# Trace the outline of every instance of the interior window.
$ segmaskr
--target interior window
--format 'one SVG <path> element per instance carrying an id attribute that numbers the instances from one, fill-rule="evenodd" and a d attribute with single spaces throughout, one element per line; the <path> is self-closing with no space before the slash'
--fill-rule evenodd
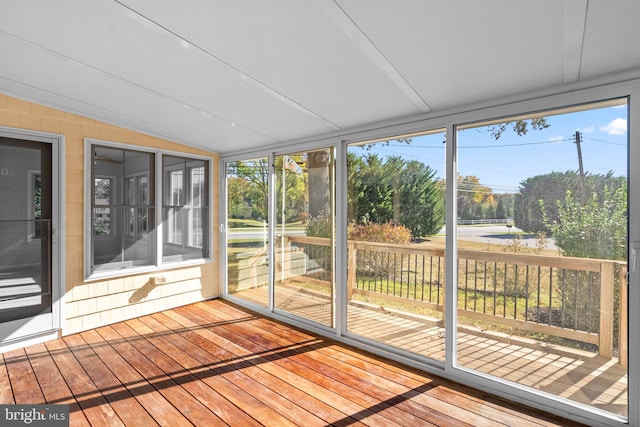
<path id="1" fill-rule="evenodd" d="M 164 224 L 163 261 L 172 261 L 208 257 L 208 251 L 208 161 L 164 155 L 163 160 L 163 220 Z"/>
<path id="2" fill-rule="evenodd" d="M 153 239 L 150 238 L 148 232 L 155 209 L 149 198 L 149 177 L 153 175 L 153 154 L 139 151 L 93 146 L 92 182 L 92 271 L 123 269 L 143 265 L 152 265 L 154 261 Z M 145 197 L 138 197 L 141 193 Z"/>
<path id="3" fill-rule="evenodd" d="M 162 170 L 160 183 L 162 198 L 156 204 L 155 191 L 155 181 L 156 157 L 155 153 L 108 146 L 90 145 L 93 160 L 91 170 L 91 231 L 91 260 L 90 273 L 119 270 L 143 266 L 156 266 L 162 263 L 205 258 L 209 257 L 209 161 L 205 160 L 171 155 L 162 155 Z M 162 241 L 156 242 L 156 209 L 162 209 Z M 161 259 L 155 258 L 161 243 Z"/>

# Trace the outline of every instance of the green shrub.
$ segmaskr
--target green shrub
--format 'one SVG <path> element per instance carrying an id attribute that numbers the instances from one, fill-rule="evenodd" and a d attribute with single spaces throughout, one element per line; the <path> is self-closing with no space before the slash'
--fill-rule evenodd
<path id="1" fill-rule="evenodd" d="M 307 223 L 305 231 L 307 236 L 330 238 L 333 236 L 333 224 L 332 219 L 322 215 L 314 217 L 309 217 Z"/>
<path id="2" fill-rule="evenodd" d="M 602 194 L 593 194 L 583 202 L 573 196 L 572 192 L 568 190 L 563 201 L 557 201 L 557 220 L 550 221 L 545 209 L 546 206 L 542 200 L 539 202 L 544 215 L 545 224 L 551 229 L 554 242 L 564 255 L 575 257 L 626 260 L 627 212 L 627 189 L 625 185 L 612 191 L 605 186 Z"/>
<path id="3" fill-rule="evenodd" d="M 411 231 L 407 227 L 400 225 L 395 225 L 392 223 L 377 224 L 379 223 L 369 223 L 365 225 L 353 225 L 348 228 L 348 239 L 353 240 L 387 243 L 404 244 L 410 243 L 412 239 Z"/>
<path id="4" fill-rule="evenodd" d="M 404 244 L 409 244 L 412 239 L 411 232 L 407 227 L 390 223 L 379 224 L 377 223 L 368 223 L 365 225 L 353 225 L 348 228 L 348 238 L 351 240 L 385 243 Z M 356 270 L 359 277 L 376 277 L 385 278 L 395 276 L 395 264 L 387 256 L 385 259 L 383 252 L 369 251 L 359 251 Z"/>

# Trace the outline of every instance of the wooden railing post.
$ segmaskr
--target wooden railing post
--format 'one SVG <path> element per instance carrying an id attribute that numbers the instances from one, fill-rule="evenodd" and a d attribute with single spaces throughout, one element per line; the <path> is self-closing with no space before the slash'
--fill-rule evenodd
<path id="1" fill-rule="evenodd" d="M 351 301 L 356 283 L 357 257 L 357 250 L 354 242 L 348 242 L 347 248 L 348 250 L 348 264 L 347 287 L 347 302 Z"/>
<path id="2" fill-rule="evenodd" d="M 602 262 L 600 270 L 600 305 L 599 328 L 599 355 L 606 358 L 613 358 L 614 316 L 614 297 L 615 271 L 614 264 L 609 262 Z"/>
<path id="3" fill-rule="evenodd" d="M 280 282 L 285 283 L 289 276 L 290 267 L 289 262 L 290 257 L 288 257 L 290 250 L 291 243 L 286 235 L 280 235 L 280 241 L 277 247 L 280 252 L 278 255 L 280 259 L 276 261 L 276 273 L 279 265 L 280 275 Z"/>
<path id="4" fill-rule="evenodd" d="M 458 249 L 458 259 L 476 260 L 486 269 L 490 266 L 513 265 L 522 264 L 533 267 L 531 274 L 526 273 L 534 282 L 532 286 L 538 288 L 537 293 L 541 293 L 541 285 L 547 287 L 549 297 L 556 297 L 553 293 L 554 280 L 559 280 L 553 273 L 562 269 L 600 274 L 599 307 L 590 307 L 589 311 L 598 311 L 599 331 L 577 329 L 576 325 L 564 326 L 557 322 L 553 304 L 545 305 L 538 294 L 537 305 L 530 305 L 523 319 L 515 315 L 508 317 L 486 311 L 464 310 L 464 317 L 500 324 L 510 328 L 598 345 L 600 356 L 610 358 L 614 357 L 614 343 L 618 337 L 618 361 L 625 367 L 627 363 L 627 322 L 626 267 L 621 261 L 567 257 Z M 348 268 L 346 296 L 348 301 L 352 300 L 354 294 L 369 295 L 374 298 L 388 301 L 404 306 L 426 308 L 435 312 L 443 312 L 442 300 L 444 289 L 438 288 L 438 301 L 415 299 L 408 294 L 399 296 L 390 292 L 396 285 L 397 277 L 391 278 L 386 290 L 358 289 L 357 274 L 358 253 L 360 249 L 374 253 L 389 253 L 412 256 L 439 258 L 435 265 L 423 265 L 422 282 L 427 284 L 426 295 L 430 297 L 435 275 L 435 286 L 441 286 L 441 262 L 445 256 L 443 248 L 358 241 L 347 241 Z M 286 278 L 289 273 L 285 262 L 287 258 L 284 253 L 293 242 L 329 247 L 332 241 L 327 238 L 291 235 L 278 237 L 276 256 L 278 277 Z M 619 306 L 615 306 L 616 280 L 620 283 Z M 484 280 L 478 276 L 478 280 L 492 281 L 499 284 L 495 273 L 493 278 L 485 275 Z M 480 293 L 486 297 L 496 290 L 487 289 Z M 619 327 L 615 329 L 616 318 L 619 318 Z M 544 313 L 540 307 L 549 309 Z M 543 322 L 541 315 L 546 316 Z"/>
<path id="5" fill-rule="evenodd" d="M 621 265 L 619 269 L 619 284 L 620 288 L 619 307 L 619 329 L 618 350 L 619 354 L 618 356 L 620 365 L 625 367 L 628 366 L 628 320 L 627 279 L 627 269 L 626 265 Z"/>

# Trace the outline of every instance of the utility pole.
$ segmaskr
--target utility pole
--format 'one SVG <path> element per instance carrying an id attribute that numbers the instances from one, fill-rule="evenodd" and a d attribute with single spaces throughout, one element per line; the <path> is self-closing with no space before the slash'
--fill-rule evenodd
<path id="1" fill-rule="evenodd" d="M 580 131 L 575 131 L 575 141 L 577 148 L 578 159 L 579 167 L 580 180 L 581 196 L 581 201 L 582 205 L 586 204 L 586 196 L 587 198 L 586 189 L 586 180 L 584 172 L 581 148 L 581 135 Z"/>

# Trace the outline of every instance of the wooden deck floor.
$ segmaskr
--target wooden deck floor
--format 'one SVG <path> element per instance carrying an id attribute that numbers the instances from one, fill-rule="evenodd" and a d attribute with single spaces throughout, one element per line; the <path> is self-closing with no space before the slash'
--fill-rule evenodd
<path id="1" fill-rule="evenodd" d="M 535 341 L 499 334 L 495 334 L 467 328 L 458 330 L 458 364 L 481 372 L 524 385 L 623 416 L 627 416 L 627 373 L 616 358 L 608 359 L 592 353 L 559 346 L 545 345 Z M 348 307 L 348 328 L 349 332 L 395 347 L 444 362 L 444 329 L 433 322 L 422 317 L 407 315 L 391 310 L 382 310 L 378 307 L 359 303 L 351 303 Z M 331 324 L 331 308 L 326 296 L 293 286 L 281 286 L 276 293 L 276 306 L 300 316 L 325 324 Z M 242 297 L 255 303 L 268 300 L 265 287 L 242 292 Z"/>
<path id="2" fill-rule="evenodd" d="M 394 363 L 262 317 L 224 301 L 216 300 L 187 306 L 119 323 L 0 355 L 0 404 L 70 404 L 71 425 L 181 426 L 185 425 L 212 426 L 298 425 L 317 426 L 377 425 L 382 426 L 432 425 L 577 426 L 572 422 L 501 400 L 497 398 Z"/>

